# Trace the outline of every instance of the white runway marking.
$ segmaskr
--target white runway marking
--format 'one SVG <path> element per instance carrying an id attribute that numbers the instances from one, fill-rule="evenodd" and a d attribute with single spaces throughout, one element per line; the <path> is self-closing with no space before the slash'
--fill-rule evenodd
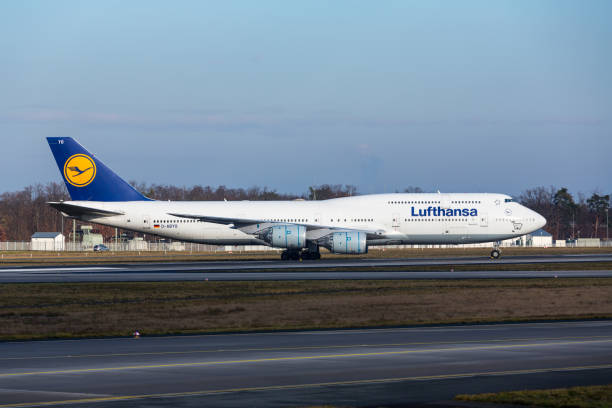
<path id="1" fill-rule="evenodd" d="M 61 268 L 18 268 L 4 269 L 0 269 L 0 273 L 5 272 L 36 272 L 40 273 L 53 272 L 66 272 L 89 271 L 117 270 L 122 268 L 110 267 L 65 267 Z"/>

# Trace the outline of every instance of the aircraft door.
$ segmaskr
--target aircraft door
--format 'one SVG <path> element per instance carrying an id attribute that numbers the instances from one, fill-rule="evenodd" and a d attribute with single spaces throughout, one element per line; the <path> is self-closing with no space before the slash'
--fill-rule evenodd
<path id="1" fill-rule="evenodd" d="M 316 213 L 314 217 L 314 223 L 316 224 L 320 224 L 324 221 L 323 220 L 321 213 Z"/>
<path id="2" fill-rule="evenodd" d="M 486 213 L 482 212 L 484 213 L 480 213 L 479 218 L 481 227 L 488 227 L 488 217 L 487 213 Z"/>
<path id="3" fill-rule="evenodd" d="M 148 215 L 143 215 L 142 217 L 142 221 L 141 225 L 143 229 L 147 230 L 151 229 L 150 220 L 150 216 Z"/>
<path id="4" fill-rule="evenodd" d="M 446 209 L 451 208 L 451 200 L 449 195 L 447 194 L 440 194 L 440 200 L 441 208 Z"/>
<path id="5" fill-rule="evenodd" d="M 392 216 L 392 226 L 393 230 L 399 232 L 401 228 L 401 218 L 399 213 L 393 213 Z"/>

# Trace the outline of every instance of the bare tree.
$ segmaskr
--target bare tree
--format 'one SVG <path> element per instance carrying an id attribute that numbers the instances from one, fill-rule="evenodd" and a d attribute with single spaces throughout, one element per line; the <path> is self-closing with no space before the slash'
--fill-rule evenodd
<path id="1" fill-rule="evenodd" d="M 353 185 L 343 185 L 339 184 L 333 185 L 328 184 L 324 184 L 319 186 L 310 186 L 309 189 L 308 200 L 322 200 L 334 198 L 353 196 L 358 194 L 357 187 Z"/>

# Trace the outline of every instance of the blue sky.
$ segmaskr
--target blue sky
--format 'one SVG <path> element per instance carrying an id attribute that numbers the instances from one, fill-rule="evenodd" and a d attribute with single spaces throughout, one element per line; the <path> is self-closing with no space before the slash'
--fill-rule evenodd
<path id="1" fill-rule="evenodd" d="M 16 190 L 33 183 L 61 180 L 44 138 L 48 136 L 73 136 L 127 180 L 180 185 L 266 186 L 284 192 L 305 192 L 309 185 L 325 183 L 355 184 L 363 194 L 398 190 L 417 185 L 426 190 L 515 193 L 539 185 L 567 186 L 572 191 L 611 193 L 612 109 L 612 1 L 514 1 L 388 1 L 380 2 L 336 1 L 134 2 L 28 1 L 0 3 L 0 138 L 3 154 L 0 163 L 0 192 Z"/>

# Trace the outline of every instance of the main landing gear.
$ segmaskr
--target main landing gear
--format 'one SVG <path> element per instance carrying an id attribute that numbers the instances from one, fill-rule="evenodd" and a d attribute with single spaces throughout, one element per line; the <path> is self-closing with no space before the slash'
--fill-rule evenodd
<path id="1" fill-rule="evenodd" d="M 301 259 L 306 260 L 317 260 L 321 258 L 320 252 L 319 251 L 317 246 L 316 250 L 308 249 L 302 251 L 301 254 Z"/>
<path id="2" fill-rule="evenodd" d="M 284 250 L 281 254 L 281 260 L 285 261 L 288 260 L 317 260 L 321 258 L 320 252 L 319 252 L 318 247 L 316 250 L 306 249 L 301 251 L 299 250 Z"/>
<path id="3" fill-rule="evenodd" d="M 298 250 L 284 250 L 281 254 L 281 260 L 285 261 L 288 260 L 299 260 L 300 258 L 300 251 Z"/>
<path id="4" fill-rule="evenodd" d="M 499 242 L 496 242 L 490 254 L 490 258 L 493 259 L 499 259 L 501 256 L 501 250 L 499 246 Z"/>

